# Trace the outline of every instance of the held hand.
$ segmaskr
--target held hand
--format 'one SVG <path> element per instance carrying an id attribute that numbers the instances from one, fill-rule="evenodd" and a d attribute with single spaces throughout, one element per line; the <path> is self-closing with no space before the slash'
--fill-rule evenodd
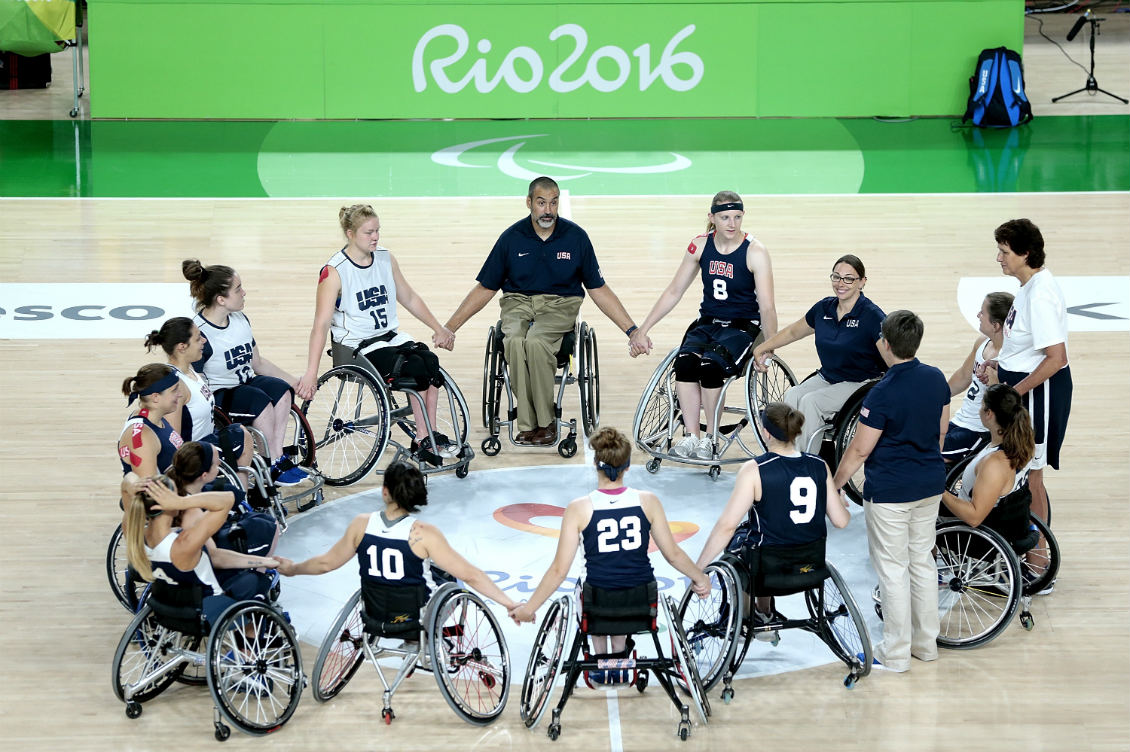
<path id="1" fill-rule="evenodd" d="M 514 620 L 516 624 L 520 624 L 524 622 L 534 622 L 535 618 L 535 610 L 530 608 L 529 603 L 523 603 L 508 611 L 508 615 Z"/>
<path id="2" fill-rule="evenodd" d="M 636 329 L 629 337 L 629 355 L 634 358 L 641 354 L 650 354 L 652 347 L 652 343 L 650 339 L 642 329 Z"/>
<path id="3" fill-rule="evenodd" d="M 977 377 L 987 386 L 991 386 L 999 383 L 998 370 L 998 365 L 996 359 L 987 361 L 983 365 L 982 374 Z"/>
<path id="4" fill-rule="evenodd" d="M 154 508 L 161 510 L 181 510 L 190 508 L 175 491 L 171 490 L 161 481 L 154 477 L 149 477 L 143 483 L 144 490 L 155 503 Z"/>
<path id="5" fill-rule="evenodd" d="M 692 591 L 701 598 L 704 599 L 710 595 L 711 589 L 711 579 L 704 574 L 699 577 L 696 577 L 692 582 Z"/>
<path id="6" fill-rule="evenodd" d="M 287 576 L 295 576 L 295 562 L 284 557 L 278 556 L 274 556 L 273 558 L 276 562 L 274 568 L 278 571 L 280 575 Z"/>
<path id="7" fill-rule="evenodd" d="M 299 399 L 308 400 L 313 398 L 317 389 L 317 377 L 306 374 L 299 380 L 295 386 L 295 391 L 296 395 Z"/>
<path id="8" fill-rule="evenodd" d="M 278 569 L 281 563 L 281 558 L 274 556 L 267 557 L 260 557 L 263 561 L 256 566 L 267 569 Z"/>
<path id="9" fill-rule="evenodd" d="M 451 351 L 453 349 L 455 341 L 455 334 L 445 326 L 441 326 L 441 328 L 434 333 L 432 339 L 434 347 Z"/>
<path id="10" fill-rule="evenodd" d="M 772 350 L 764 349 L 760 346 L 754 350 L 754 368 L 759 372 L 766 372 L 767 370 L 766 361 L 773 351 Z"/>

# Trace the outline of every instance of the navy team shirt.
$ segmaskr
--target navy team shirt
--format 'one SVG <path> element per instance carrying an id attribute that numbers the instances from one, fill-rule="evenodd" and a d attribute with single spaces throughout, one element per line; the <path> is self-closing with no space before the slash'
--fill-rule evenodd
<path id="1" fill-rule="evenodd" d="M 484 263 L 476 279 L 484 288 L 528 295 L 543 294 L 583 297 L 582 282 L 589 290 L 605 285 L 592 244 L 586 232 L 576 224 L 558 216 L 552 235 L 543 241 L 536 233 L 529 215 L 514 224 L 502 233 Z"/>
<path id="2" fill-rule="evenodd" d="M 880 308 L 861 293 L 854 306 L 842 319 L 837 320 L 838 298 L 832 296 L 819 300 L 805 315 L 805 322 L 815 330 L 815 343 L 821 366 L 819 373 L 828 383 L 851 382 L 861 382 L 881 376 L 886 371 L 886 366 L 875 344 L 881 336 L 881 325 L 886 316 Z"/>
<path id="3" fill-rule="evenodd" d="M 860 423 L 882 431 L 882 435 L 865 463 L 864 499 L 878 503 L 908 502 L 940 495 L 944 489 L 946 472 L 939 445 L 942 409 L 950 403 L 950 391 L 946 378 L 939 369 L 922 363 L 917 358 L 892 366 L 866 396 L 860 414 Z"/>

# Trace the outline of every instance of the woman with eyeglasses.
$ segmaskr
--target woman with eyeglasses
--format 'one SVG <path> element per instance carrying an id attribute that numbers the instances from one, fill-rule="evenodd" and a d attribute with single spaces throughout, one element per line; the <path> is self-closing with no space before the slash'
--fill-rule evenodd
<path id="1" fill-rule="evenodd" d="M 779 348 L 814 334 L 820 368 L 816 374 L 786 392 L 782 401 L 805 415 L 804 427 L 795 444 L 802 451 L 818 453 L 827 422 L 863 382 L 882 376 L 887 367 L 880 353 L 881 325 L 887 314 L 862 293 L 867 280 L 863 261 L 851 254 L 846 254 L 835 262 L 830 277 L 833 295 L 818 301 L 805 315 L 756 347 L 754 353 L 759 369 L 764 369 L 765 358 Z"/>

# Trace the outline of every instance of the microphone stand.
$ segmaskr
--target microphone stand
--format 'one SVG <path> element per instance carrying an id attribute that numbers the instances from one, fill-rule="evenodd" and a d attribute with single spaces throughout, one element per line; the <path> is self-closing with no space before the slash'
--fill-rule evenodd
<path id="1" fill-rule="evenodd" d="M 1099 32 L 1099 23 L 1106 19 L 1092 17 L 1088 19 L 1091 27 L 1089 44 L 1090 48 L 1090 71 L 1085 86 L 1052 99 L 1053 103 L 1080 93 L 1086 92 L 1093 95 L 1097 92 L 1111 97 L 1125 104 L 1130 104 L 1130 100 L 1121 97 L 1099 87 L 1094 75 L 1095 63 L 1095 38 Z"/>

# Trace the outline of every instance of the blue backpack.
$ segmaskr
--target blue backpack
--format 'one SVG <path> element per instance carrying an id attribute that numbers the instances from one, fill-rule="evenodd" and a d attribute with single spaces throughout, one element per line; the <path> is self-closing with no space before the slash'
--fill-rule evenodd
<path id="1" fill-rule="evenodd" d="M 1006 48 L 984 49 L 979 56 L 974 76 L 970 78 L 970 95 L 962 122 L 971 121 L 973 125 L 981 127 L 1013 127 L 1032 120 L 1031 107 L 1024 90 L 1023 72 L 1020 54 Z"/>

